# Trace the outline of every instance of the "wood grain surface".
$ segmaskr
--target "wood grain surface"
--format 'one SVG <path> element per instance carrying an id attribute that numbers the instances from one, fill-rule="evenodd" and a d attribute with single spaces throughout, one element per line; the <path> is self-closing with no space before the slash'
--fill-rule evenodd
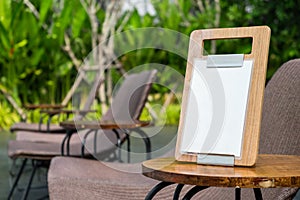
<path id="1" fill-rule="evenodd" d="M 258 155 L 256 165 L 252 167 L 231 167 L 215 166 L 203 165 L 187 162 L 180 162 L 175 160 L 175 158 L 161 158 L 145 161 L 142 165 L 144 175 L 153 179 L 161 181 L 194 185 L 205 186 L 228 187 L 255 188 L 291 187 L 300 187 L 300 156 L 280 155 L 269 155 L 266 154 L 262 155 Z"/>

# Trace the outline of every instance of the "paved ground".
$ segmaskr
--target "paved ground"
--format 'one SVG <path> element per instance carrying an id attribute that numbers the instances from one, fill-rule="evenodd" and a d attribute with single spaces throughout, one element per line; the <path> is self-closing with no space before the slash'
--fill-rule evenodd
<path id="1" fill-rule="evenodd" d="M 152 149 L 152 157 L 156 157 L 161 155 L 170 149 L 175 147 L 176 139 L 177 127 L 153 127 L 144 129 L 145 132 L 151 137 Z M 14 135 L 6 131 L 0 131 L 0 191 L 0 199 L 6 199 L 8 194 L 9 189 L 12 184 L 12 178 L 9 173 L 12 165 L 12 161 L 7 157 L 7 143 L 9 139 L 14 139 Z M 46 186 L 47 180 L 47 169 L 40 169 L 37 173 L 33 183 L 33 187 L 38 187 L 38 189 L 33 189 L 30 191 L 30 195 L 28 199 L 41 199 L 47 195 L 47 187 L 42 186 Z M 131 156 L 131 162 L 140 162 L 145 160 L 145 154 L 141 153 L 145 151 L 144 145 L 140 138 L 136 134 L 132 134 L 131 141 L 131 148 L 133 152 L 135 152 L 134 156 Z M 14 199 L 20 199 L 22 192 L 25 185 L 28 180 L 31 167 L 31 163 L 29 162 L 26 167 L 26 173 L 22 178 L 17 191 L 13 198 Z M 15 173 L 20 165 L 20 159 L 15 164 L 16 167 L 11 171 Z M 123 160 L 127 160 L 127 153 L 123 152 L 122 156 Z M 127 144 L 124 145 L 124 149 Z"/>
<path id="2" fill-rule="evenodd" d="M 9 189 L 9 174 L 8 176 L 9 167 L 11 164 L 10 160 L 7 156 L 7 140 L 15 138 L 9 132 L 1 131 L 0 132 L 0 199 L 5 199 L 7 193 Z"/>

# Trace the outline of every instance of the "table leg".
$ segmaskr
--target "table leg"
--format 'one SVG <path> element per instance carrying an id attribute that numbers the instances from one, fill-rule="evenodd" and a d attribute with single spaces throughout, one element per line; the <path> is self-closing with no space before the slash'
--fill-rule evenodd
<path id="1" fill-rule="evenodd" d="M 255 195 L 256 200 L 262 200 L 263 198 L 262 199 L 262 194 L 260 188 L 253 188 Z"/>
<path id="2" fill-rule="evenodd" d="M 184 185 L 185 184 L 178 184 L 176 188 L 173 196 L 173 200 L 178 200 L 180 195 L 180 193 Z"/>
<path id="3" fill-rule="evenodd" d="M 258 200 L 262 200 L 263 198 L 262 199 L 262 194 L 260 188 L 253 188 L 253 190 L 255 194 L 255 199 Z M 235 188 L 235 198 L 236 200 L 240 200 L 241 198 L 241 188 Z"/>
<path id="4" fill-rule="evenodd" d="M 195 186 L 187 192 L 183 198 L 183 200 L 190 200 L 194 195 L 203 190 L 209 187 L 210 186 Z"/>
<path id="5" fill-rule="evenodd" d="M 149 200 L 153 199 L 153 198 L 159 191 L 168 186 L 173 184 L 175 183 L 165 182 L 161 182 L 158 184 L 153 188 L 152 189 L 147 195 L 145 198 L 145 200 Z"/>
<path id="6" fill-rule="evenodd" d="M 235 188 L 235 200 L 240 200 L 241 198 L 241 188 Z"/>

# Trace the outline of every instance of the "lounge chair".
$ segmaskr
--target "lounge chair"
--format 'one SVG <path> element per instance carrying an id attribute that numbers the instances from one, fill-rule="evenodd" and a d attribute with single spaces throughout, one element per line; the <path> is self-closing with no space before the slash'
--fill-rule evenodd
<path id="1" fill-rule="evenodd" d="M 28 110 L 41 109 L 40 118 L 40 123 L 19 122 L 14 124 L 10 127 L 10 131 L 13 132 L 20 131 L 33 132 L 56 133 L 63 133 L 66 131 L 57 124 L 51 124 L 51 121 L 54 116 L 61 114 L 65 114 L 67 115 L 75 113 L 75 111 L 62 109 L 66 107 L 72 96 L 81 83 L 84 79 L 87 74 L 85 73 L 90 69 L 81 69 L 77 78 L 74 83 L 72 87 L 64 99 L 61 104 L 51 104 L 29 105 L 23 105 Z M 92 101 L 87 100 L 87 102 L 84 106 L 84 108 L 81 112 L 77 110 L 75 117 L 80 118 L 84 116 L 88 112 L 91 105 Z M 99 80 L 94 81 L 94 87 L 99 87 L 102 82 L 103 82 L 103 78 L 100 77 Z M 94 99 L 95 94 L 90 93 L 88 97 Z M 43 123 L 43 119 L 47 118 L 47 124 Z M 95 69 L 92 72 L 94 73 Z"/>
<path id="2" fill-rule="evenodd" d="M 108 111 L 103 116 L 100 120 L 109 121 L 115 121 L 115 119 L 128 121 L 129 120 L 138 120 L 147 100 L 147 97 L 150 91 L 152 83 L 156 73 L 156 69 L 151 71 L 145 71 L 137 74 L 133 74 L 126 76 L 124 81 L 118 90 Z M 28 158 L 34 161 L 34 167 L 31 178 L 33 177 L 36 169 L 40 164 L 48 161 L 55 156 L 61 155 L 61 140 L 57 141 L 58 139 L 54 137 L 58 135 L 53 135 L 52 139 L 47 142 L 14 141 L 9 141 L 8 152 L 9 157 L 13 159 L 24 158 L 23 163 L 26 163 Z M 120 130 L 115 130 L 120 134 L 118 139 L 114 131 L 108 130 L 99 130 L 97 136 L 97 152 L 93 152 L 97 158 L 103 158 L 110 155 L 115 152 L 118 141 L 124 142 L 127 138 L 127 134 Z M 70 143 L 70 155 L 80 157 L 81 155 L 81 151 L 82 141 L 79 135 L 83 135 L 90 130 L 81 130 L 78 134 L 74 134 Z M 18 175 L 8 197 L 11 196 L 18 182 L 20 175 Z M 29 181 L 28 187 L 24 194 L 25 198 L 27 196 L 31 184 L 32 178 Z M 94 146 L 94 141 L 91 137 L 87 141 L 87 145 Z M 91 152 L 87 151 L 85 156 L 91 156 Z M 21 167 L 18 174 L 22 173 L 24 167 Z M 94 147 L 86 148 L 89 150 L 94 149 Z M 128 101 L 128 105 L 123 103 Z M 47 134 L 48 139 L 51 135 Z"/>
<path id="3" fill-rule="evenodd" d="M 77 158 L 63 157 L 57 157 L 52 159 L 48 173 L 48 181 L 49 195 L 51 199 L 128 199 L 132 200 L 137 199 L 143 199 L 146 195 L 158 182 L 143 176 L 139 173 L 128 173 L 112 169 L 129 169 L 137 165 L 118 163 L 109 164 L 102 162 Z M 296 59 L 285 63 L 275 74 L 269 82 L 266 88 L 263 109 L 263 113 L 260 142 L 260 153 L 267 154 L 279 154 L 300 155 L 299 113 L 300 111 L 300 59 Z M 234 199 L 235 192 L 234 188 L 223 188 L 211 187 L 196 194 L 195 199 Z M 269 189 L 262 189 L 262 194 L 265 199 L 291 199 L 297 193 L 297 188 L 271 188 Z M 173 199 L 174 187 L 170 186 L 165 188 L 156 195 L 154 199 Z M 242 189 L 242 199 L 255 199 L 252 189 Z"/>

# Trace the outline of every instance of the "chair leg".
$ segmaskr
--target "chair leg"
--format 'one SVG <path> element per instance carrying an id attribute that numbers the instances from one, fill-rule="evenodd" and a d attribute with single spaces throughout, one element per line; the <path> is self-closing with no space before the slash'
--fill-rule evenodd
<path id="1" fill-rule="evenodd" d="M 130 140 L 129 131 L 125 129 L 122 129 L 122 131 L 126 134 L 127 148 L 127 162 L 130 163 L 130 155 L 131 157 L 130 153 L 131 151 Z"/>
<path id="2" fill-rule="evenodd" d="M 94 130 L 94 145 L 93 143 L 94 151 L 95 156 L 97 153 L 97 139 L 98 133 L 97 135 L 97 130 Z"/>
<path id="3" fill-rule="evenodd" d="M 117 138 L 117 145 L 116 145 L 118 148 L 118 158 L 119 162 L 122 162 L 121 155 L 121 141 L 119 132 L 115 129 L 112 129 L 112 130 L 115 134 Z"/>
<path id="4" fill-rule="evenodd" d="M 22 195 L 22 200 L 26 200 L 29 193 L 30 188 L 32 183 L 32 181 L 34 177 L 36 170 L 38 167 L 37 163 L 34 163 L 33 169 L 31 175 L 27 186 L 25 191 L 24 192 L 23 197 Z"/>
<path id="5" fill-rule="evenodd" d="M 15 174 L 14 170 L 16 168 L 17 164 L 16 165 L 16 160 L 14 160 L 16 159 L 12 160 L 12 164 L 9 171 L 10 176 L 15 177 L 16 176 L 16 172 Z"/>
<path id="6" fill-rule="evenodd" d="M 16 187 L 22 174 L 22 173 L 27 162 L 27 159 L 24 159 L 22 163 L 21 167 L 18 172 L 17 176 L 9 193 L 8 198 L 9 199 L 11 198 Z"/>
<path id="7" fill-rule="evenodd" d="M 145 144 L 146 150 L 146 158 L 147 160 L 151 159 L 151 143 L 150 139 L 146 133 L 141 129 L 137 128 L 138 129 L 133 130 L 141 136 Z"/>

